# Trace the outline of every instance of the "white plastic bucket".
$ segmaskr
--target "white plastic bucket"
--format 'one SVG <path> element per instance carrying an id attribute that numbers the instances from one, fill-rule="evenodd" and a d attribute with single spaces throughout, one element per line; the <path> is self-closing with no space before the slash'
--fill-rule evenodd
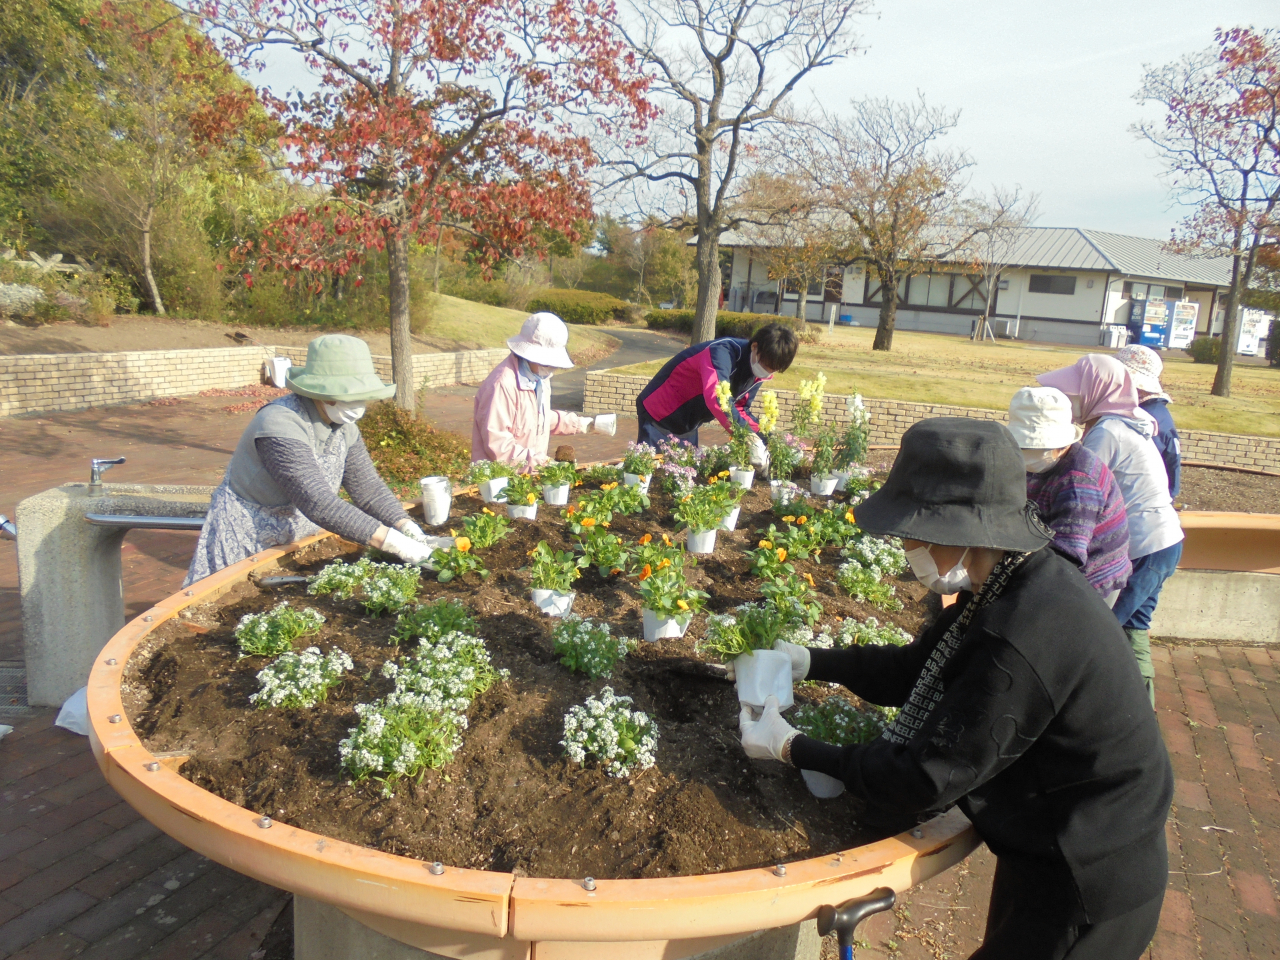
<path id="1" fill-rule="evenodd" d="M 643 494 L 648 494 L 651 476 L 642 477 L 639 475 L 628 473 L 624 473 L 624 483 L 629 486 L 639 485 Z"/>
<path id="2" fill-rule="evenodd" d="M 683 636 L 692 617 L 687 617 L 682 620 L 678 618 L 670 618 L 660 619 L 651 609 L 642 609 L 643 637 L 645 641 L 653 642 L 665 638 L 677 638 Z"/>
<path id="3" fill-rule="evenodd" d="M 609 436 L 615 436 L 617 427 L 617 414 L 601 414 L 594 417 L 594 431 Z"/>
<path id="4" fill-rule="evenodd" d="M 792 688 L 791 661 L 787 653 L 774 650 L 759 650 L 737 657 L 734 662 L 737 691 L 739 702 L 758 708 L 763 708 L 765 699 L 769 696 L 777 697 L 780 709 L 786 709 L 794 704 Z"/>
<path id="5" fill-rule="evenodd" d="M 420 480 L 420 487 L 422 492 L 424 516 L 427 524 L 431 526 L 437 526 L 446 522 L 450 513 L 452 485 L 448 477 L 425 477 Z"/>
<path id="6" fill-rule="evenodd" d="M 834 475 L 826 475 L 824 476 L 815 476 L 811 477 L 810 486 L 812 493 L 819 496 L 830 496 L 836 489 L 838 482 L 838 478 Z"/>
<path id="7" fill-rule="evenodd" d="M 843 471 L 833 471 L 833 475 L 836 479 L 835 492 L 845 492 L 847 481 L 853 474 Z"/>
<path id="8" fill-rule="evenodd" d="M 735 467 L 730 469 L 730 479 L 732 483 L 744 489 L 749 490 L 752 486 L 754 480 L 755 472 L 754 468 L 743 469 Z"/>
<path id="9" fill-rule="evenodd" d="M 291 359 L 284 357 L 271 357 L 265 363 L 267 378 L 270 384 L 278 388 L 286 388 L 287 375 L 292 365 Z"/>
<path id="10" fill-rule="evenodd" d="M 548 505 L 559 506 L 567 505 L 571 486 L 572 485 L 567 483 L 559 485 L 550 485 L 544 484 L 542 488 L 544 500 Z"/>
<path id="11" fill-rule="evenodd" d="M 531 596 L 534 603 L 544 614 L 555 617 L 565 617 L 570 613 L 576 593 L 572 592 L 563 593 L 556 591 L 535 588 L 531 590 Z"/>
<path id="12" fill-rule="evenodd" d="M 537 512 L 537 504 L 525 505 L 516 505 L 508 504 L 507 508 L 508 512 L 508 516 L 512 519 L 520 519 L 535 520 Z"/>
<path id="13" fill-rule="evenodd" d="M 688 531 L 687 546 L 688 552 L 695 554 L 709 554 L 714 552 L 718 528 L 705 531 Z"/>
<path id="14" fill-rule="evenodd" d="M 809 770 L 801 770 L 802 776 L 811 793 L 816 797 L 825 799 L 837 797 L 844 792 L 845 788 L 843 781 L 820 772 Z"/>
<path id="15" fill-rule="evenodd" d="M 727 531 L 734 531 L 736 528 L 736 523 L 739 516 L 741 507 L 739 505 L 733 507 L 729 513 L 721 523 L 719 529 Z"/>
<path id="16" fill-rule="evenodd" d="M 497 493 L 506 487 L 509 477 L 499 477 L 493 479 L 481 482 L 478 486 L 481 497 L 484 502 L 489 503 L 495 502 Z"/>

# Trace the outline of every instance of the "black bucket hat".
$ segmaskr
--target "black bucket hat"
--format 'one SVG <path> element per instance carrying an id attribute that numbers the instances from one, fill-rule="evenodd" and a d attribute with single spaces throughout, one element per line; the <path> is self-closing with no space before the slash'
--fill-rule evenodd
<path id="1" fill-rule="evenodd" d="M 981 547 L 1028 552 L 1038 550 L 1052 540 L 1053 533 L 1043 524 L 1034 505 L 1028 501 L 1023 453 L 1008 428 L 996 422 L 962 418 L 933 418 L 915 423 L 902 437 L 899 454 L 884 485 L 855 509 L 856 524 L 870 534 L 894 536 L 948 546 Z"/>

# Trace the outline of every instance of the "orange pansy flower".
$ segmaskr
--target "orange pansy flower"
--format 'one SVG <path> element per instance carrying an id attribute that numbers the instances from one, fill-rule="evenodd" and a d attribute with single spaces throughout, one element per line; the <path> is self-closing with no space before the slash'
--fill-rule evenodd
<path id="1" fill-rule="evenodd" d="M 652 535 L 647 533 L 640 537 L 638 541 L 640 545 L 648 545 L 652 540 Z"/>
<path id="2" fill-rule="evenodd" d="M 780 562 L 784 562 L 787 557 L 787 552 L 785 548 L 778 548 L 776 551 L 777 560 Z"/>
<path id="3" fill-rule="evenodd" d="M 595 518 L 589 517 L 585 517 L 581 522 L 582 527 L 590 527 L 595 526 L 597 522 Z"/>
<path id="4" fill-rule="evenodd" d="M 455 547 L 459 553 L 465 553 L 469 551 L 472 545 L 470 539 L 466 537 L 458 537 L 455 541 Z"/>
<path id="5" fill-rule="evenodd" d="M 643 581 L 644 580 L 651 576 L 652 571 L 649 564 L 645 564 L 639 576 L 639 580 Z"/>

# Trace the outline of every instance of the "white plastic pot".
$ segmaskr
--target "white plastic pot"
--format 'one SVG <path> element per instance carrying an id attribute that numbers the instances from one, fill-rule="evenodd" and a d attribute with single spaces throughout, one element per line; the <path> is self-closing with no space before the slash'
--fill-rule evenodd
<path id="1" fill-rule="evenodd" d="M 735 505 L 721 523 L 719 529 L 727 531 L 734 531 L 736 528 L 736 523 L 739 516 L 741 507 Z"/>
<path id="2" fill-rule="evenodd" d="M 624 483 L 629 486 L 640 486 L 642 493 L 647 495 L 652 477 L 648 476 L 640 477 L 642 476 L 630 473 L 623 473 Z"/>
<path id="3" fill-rule="evenodd" d="M 532 601 L 544 614 L 555 617 L 565 617 L 570 613 L 576 592 L 561 592 L 550 590 L 533 588 L 531 592 Z"/>
<path id="4" fill-rule="evenodd" d="M 830 496 L 836 489 L 838 483 L 838 479 L 835 475 L 829 474 L 827 475 L 811 477 L 810 486 L 812 493 L 819 496 Z"/>
<path id="5" fill-rule="evenodd" d="M 836 797 L 843 793 L 846 787 L 843 781 L 820 772 L 808 770 L 801 770 L 802 777 L 810 791 L 815 797 L 827 799 Z"/>
<path id="6" fill-rule="evenodd" d="M 851 473 L 837 470 L 833 471 L 833 475 L 836 479 L 835 492 L 845 492 L 847 482 L 852 475 Z"/>
<path id="7" fill-rule="evenodd" d="M 688 531 L 687 548 L 688 552 L 696 554 L 709 554 L 714 552 L 718 528 L 704 531 Z"/>
<path id="8" fill-rule="evenodd" d="M 661 639 L 682 637 L 687 629 L 692 616 L 682 618 L 659 618 L 654 611 L 646 608 L 642 609 L 643 637 L 645 641 L 653 642 Z"/>
<path id="9" fill-rule="evenodd" d="M 617 422 L 617 413 L 595 415 L 593 425 L 594 431 L 609 436 L 613 436 L 616 434 Z"/>
<path id="10" fill-rule="evenodd" d="M 446 477 L 423 477 L 419 484 L 422 492 L 425 522 L 431 526 L 437 526 L 447 521 L 451 505 L 451 481 Z"/>
<path id="11" fill-rule="evenodd" d="M 755 472 L 754 468 L 750 468 L 744 469 L 733 466 L 730 470 L 730 479 L 732 483 L 744 489 L 749 490 L 752 486 L 754 480 Z"/>
<path id="12" fill-rule="evenodd" d="M 791 660 L 787 653 L 774 650 L 758 650 L 739 656 L 734 662 L 736 683 L 739 701 L 756 708 L 763 708 L 765 699 L 771 695 L 777 698 L 781 710 L 793 705 L 794 701 L 792 689 Z"/>
<path id="13" fill-rule="evenodd" d="M 783 498 L 792 499 L 791 493 L 796 489 L 794 484 L 789 481 L 779 480 L 770 480 L 770 492 L 771 500 L 776 502 Z"/>
<path id="14" fill-rule="evenodd" d="M 499 477 L 493 479 L 481 482 L 478 487 L 482 500 L 487 503 L 491 503 L 496 501 L 497 493 L 506 487 L 509 477 Z"/>
<path id="15" fill-rule="evenodd" d="M 571 486 L 572 485 L 567 483 L 559 485 L 550 485 L 544 484 L 542 488 L 544 500 L 548 505 L 562 506 L 567 504 Z"/>
<path id="16" fill-rule="evenodd" d="M 508 504 L 507 508 L 508 516 L 512 519 L 522 519 L 535 520 L 537 513 L 537 504 L 525 505 L 516 505 Z"/>

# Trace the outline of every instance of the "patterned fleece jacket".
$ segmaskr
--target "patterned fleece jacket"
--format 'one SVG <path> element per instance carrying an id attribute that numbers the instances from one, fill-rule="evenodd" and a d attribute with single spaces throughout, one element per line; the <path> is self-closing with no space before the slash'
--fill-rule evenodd
<path id="1" fill-rule="evenodd" d="M 1128 554 L 1129 535 L 1123 496 L 1116 480 L 1104 462 L 1080 443 L 1074 443 L 1054 467 L 1043 473 L 1027 473 L 1028 498 L 1035 503 L 1046 523 L 1054 532 L 1053 547 L 1081 567 L 1085 578 L 1104 596 L 1123 587 L 1130 575 L 1132 567 Z"/>
<path id="2" fill-rule="evenodd" d="M 637 399 L 638 412 L 672 434 L 685 434 L 715 419 L 729 432 L 732 425 L 719 406 L 715 393 L 718 382 L 722 380 L 729 382 L 734 400 L 731 410 L 734 423 L 744 423 L 754 432 L 759 432 L 759 425 L 750 412 L 750 406 L 763 380 L 755 376 L 751 368 L 749 339 L 721 338 L 688 347 L 668 361 L 646 386 Z"/>

